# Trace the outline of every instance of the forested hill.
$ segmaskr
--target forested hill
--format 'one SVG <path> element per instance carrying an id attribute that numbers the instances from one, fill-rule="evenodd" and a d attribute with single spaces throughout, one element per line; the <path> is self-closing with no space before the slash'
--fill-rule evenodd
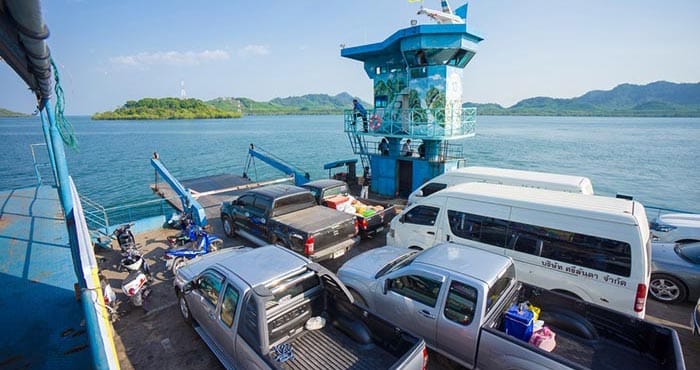
<path id="1" fill-rule="evenodd" d="M 240 112 L 225 111 L 209 105 L 198 99 L 160 98 L 145 98 L 137 101 L 128 101 L 121 107 L 111 112 L 107 112 L 97 113 L 92 116 L 92 120 L 150 120 L 173 119 L 199 119 L 238 118 L 242 116 Z"/>
<path id="2" fill-rule="evenodd" d="M 20 117 L 27 116 L 26 114 L 15 112 L 2 108 L 0 108 L 0 117 Z"/>
<path id="3" fill-rule="evenodd" d="M 594 116 L 673 117 L 700 117 L 700 83 L 675 83 L 660 81 L 644 85 L 621 84 L 611 90 L 604 91 L 600 90 L 591 91 L 579 97 L 568 99 L 560 99 L 548 97 L 538 97 L 522 100 L 508 109 L 496 104 L 463 103 L 464 107 L 476 106 L 479 115 L 532 115 L 555 116 Z"/>
<path id="4" fill-rule="evenodd" d="M 244 97 L 237 98 L 231 97 L 223 97 L 208 101 L 206 103 L 223 110 L 241 112 L 244 114 L 276 115 L 283 114 L 340 114 L 345 109 L 351 109 L 353 96 L 345 92 L 333 96 L 322 94 L 307 94 L 307 95 L 273 99 L 267 102 L 260 102 Z M 368 109 L 371 105 L 363 101 L 360 102 Z"/>

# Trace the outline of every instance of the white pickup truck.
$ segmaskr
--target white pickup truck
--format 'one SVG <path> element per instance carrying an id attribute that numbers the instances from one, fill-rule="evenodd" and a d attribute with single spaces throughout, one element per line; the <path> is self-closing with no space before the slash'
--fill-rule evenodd
<path id="1" fill-rule="evenodd" d="M 674 330 L 593 304 L 517 281 L 511 258 L 474 248 L 450 243 L 445 243 L 421 252 L 400 247 L 389 246 L 368 251 L 346 262 L 338 271 L 338 276 L 355 297 L 356 302 L 395 325 L 424 339 L 429 347 L 468 368 L 491 369 L 685 369 L 678 335 Z M 556 335 L 556 347 L 549 352 L 505 332 L 505 313 L 512 306 L 527 301 L 541 309 L 540 318 Z"/>

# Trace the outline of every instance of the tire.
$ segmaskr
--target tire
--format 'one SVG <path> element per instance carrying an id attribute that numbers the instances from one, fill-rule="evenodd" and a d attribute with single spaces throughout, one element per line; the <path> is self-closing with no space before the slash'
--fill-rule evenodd
<path id="1" fill-rule="evenodd" d="M 171 270 L 173 274 L 173 275 L 177 275 L 177 271 L 184 265 L 185 261 L 186 260 L 182 257 L 177 257 L 173 262 L 173 264 Z"/>
<path id="2" fill-rule="evenodd" d="M 223 246 L 223 241 L 219 239 L 212 241 L 209 247 L 210 252 L 214 252 L 220 250 Z"/>
<path id="3" fill-rule="evenodd" d="M 660 302 L 675 304 L 684 302 L 687 298 L 687 289 L 683 283 L 677 278 L 670 275 L 662 274 L 652 274 L 649 286 L 649 293 L 652 298 Z"/>
<path id="4" fill-rule="evenodd" d="M 185 294 L 181 292 L 178 295 L 178 304 L 180 313 L 186 323 L 191 324 L 192 324 L 192 319 L 191 312 L 185 298 Z"/>
<path id="5" fill-rule="evenodd" d="M 223 217 L 222 215 L 222 220 L 224 231 L 227 237 L 231 238 L 235 237 L 235 227 L 230 217 L 226 215 L 224 215 Z"/>
<path id="6" fill-rule="evenodd" d="M 555 289 L 552 290 L 552 291 L 566 296 L 580 300 L 584 300 L 581 297 L 574 293 L 567 290 Z"/>
<path id="7" fill-rule="evenodd" d="M 365 299 L 361 296 L 362 295 L 355 290 L 355 289 L 348 287 L 348 291 L 350 292 L 354 299 L 356 304 L 362 307 L 367 309 L 369 308 L 367 304 Z"/>

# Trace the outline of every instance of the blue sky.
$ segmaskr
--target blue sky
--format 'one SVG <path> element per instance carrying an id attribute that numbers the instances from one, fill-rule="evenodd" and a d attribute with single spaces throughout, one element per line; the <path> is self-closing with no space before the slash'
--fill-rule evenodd
<path id="1" fill-rule="evenodd" d="M 243 96 L 261 100 L 312 93 L 336 94 L 345 91 L 367 100 L 371 98 L 371 85 L 360 62 L 341 58 L 339 44 L 354 46 L 382 41 L 397 29 L 407 27 L 411 19 L 430 24 L 430 18 L 415 15 L 421 3 L 410 3 L 406 0 L 264 1 L 103 1 L 43 0 L 44 14 L 51 32 L 50 47 L 61 70 L 68 114 L 86 114 L 113 109 L 127 101 L 147 97 L 179 96 L 183 80 L 188 97 L 207 99 L 223 96 Z M 543 0 L 472 0 L 469 5 L 468 30 L 485 38 L 477 54 L 464 72 L 464 101 L 493 102 L 508 106 L 531 96 L 574 97 L 595 89 L 610 89 L 621 83 L 645 84 L 654 81 L 699 82 L 700 76 L 700 1 L 595 0 L 581 1 Z M 35 104 L 32 96 L 8 66 L 0 63 L 0 107 L 22 112 L 31 112 Z M 424 6 L 439 9 L 439 0 L 424 0 Z M 463 2 L 451 1 L 452 8 L 457 8 Z"/>

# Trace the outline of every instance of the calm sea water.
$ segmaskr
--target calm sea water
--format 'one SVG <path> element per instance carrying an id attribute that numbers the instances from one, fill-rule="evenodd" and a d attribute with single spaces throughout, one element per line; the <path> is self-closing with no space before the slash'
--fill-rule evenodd
<path id="1" fill-rule="evenodd" d="M 229 120 L 146 121 L 92 121 L 87 117 L 70 117 L 80 146 L 77 152 L 67 148 L 68 167 L 81 194 L 106 206 L 111 206 L 154 199 L 149 187 L 155 175 L 148 159 L 157 150 L 162 160 L 173 174 L 181 179 L 224 173 L 242 174 L 248 145 L 254 143 L 309 172 L 314 180 L 328 175 L 322 168 L 323 163 L 353 157 L 347 137 L 342 130 L 342 116 L 263 116 Z M 700 212 L 700 179 L 698 145 L 700 141 L 700 118 L 487 117 L 478 118 L 477 137 L 461 140 L 469 164 L 544 171 L 591 177 L 596 193 L 604 195 L 627 194 L 648 205 Z M 35 183 L 30 144 L 44 142 L 38 117 L 26 118 L 0 119 L 0 139 L 2 143 L 0 189 L 27 186 Z M 280 176 L 277 172 L 259 161 L 256 167 L 260 178 Z M 46 158 L 42 150 L 37 153 Z"/>

